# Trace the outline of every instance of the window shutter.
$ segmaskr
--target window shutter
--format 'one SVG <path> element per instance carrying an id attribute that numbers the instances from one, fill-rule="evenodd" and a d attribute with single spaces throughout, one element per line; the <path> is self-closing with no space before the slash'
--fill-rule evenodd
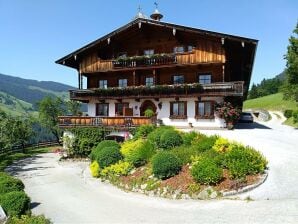
<path id="1" fill-rule="evenodd" d="M 198 116 L 198 101 L 195 101 L 195 116 Z"/>
<path id="2" fill-rule="evenodd" d="M 184 104 L 184 115 L 187 116 L 187 101 L 185 101 Z"/>
<path id="3" fill-rule="evenodd" d="M 173 115 L 173 102 L 170 102 L 170 115 Z"/>

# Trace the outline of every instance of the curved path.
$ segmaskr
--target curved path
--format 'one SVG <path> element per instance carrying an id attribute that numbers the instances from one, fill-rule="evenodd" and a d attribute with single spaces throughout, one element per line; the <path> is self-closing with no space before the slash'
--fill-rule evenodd
<path id="1" fill-rule="evenodd" d="M 55 223 L 298 223 L 298 150 L 297 143 L 298 131 L 292 128 L 275 124 L 271 126 L 267 124 L 255 123 L 241 126 L 235 131 L 213 131 L 205 130 L 204 132 L 210 134 L 216 133 L 231 139 L 237 140 L 261 150 L 268 159 L 270 168 L 268 178 L 264 184 L 252 191 L 231 199 L 206 201 L 180 200 L 176 201 L 146 196 L 134 193 L 126 193 L 114 187 L 91 178 L 89 172 L 85 172 L 87 163 L 58 163 L 58 155 L 51 153 L 25 159 L 16 163 L 7 170 L 23 180 L 26 187 L 26 191 L 32 199 L 33 214 L 44 214 Z M 254 200 L 250 201 L 243 200 L 248 196 Z"/>

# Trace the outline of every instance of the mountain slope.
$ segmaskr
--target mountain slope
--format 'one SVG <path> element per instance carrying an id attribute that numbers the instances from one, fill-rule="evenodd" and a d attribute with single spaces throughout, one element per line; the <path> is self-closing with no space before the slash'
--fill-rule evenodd
<path id="1" fill-rule="evenodd" d="M 51 97 L 59 96 L 65 99 L 69 98 L 68 97 L 68 89 L 74 89 L 74 87 L 59 83 L 50 81 L 40 81 L 28 79 L 24 79 L 16 77 L 5 75 L 0 73 L 0 108 L 6 112 L 10 113 L 13 115 L 19 115 L 36 111 L 36 103 L 42 99 L 46 96 L 53 96 Z"/>

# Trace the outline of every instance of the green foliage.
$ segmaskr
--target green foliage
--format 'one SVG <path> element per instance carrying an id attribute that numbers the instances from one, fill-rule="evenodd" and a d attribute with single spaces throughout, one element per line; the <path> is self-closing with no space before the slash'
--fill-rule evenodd
<path id="1" fill-rule="evenodd" d="M 90 168 L 89 166 L 92 177 L 99 177 L 100 171 L 100 169 L 99 165 L 97 161 L 93 161 L 90 166 Z"/>
<path id="2" fill-rule="evenodd" d="M 227 139 L 220 137 L 215 141 L 215 142 L 212 148 L 213 149 L 217 152 L 224 153 L 230 150 L 230 143 Z"/>
<path id="3" fill-rule="evenodd" d="M 218 138 L 219 137 L 215 135 L 208 137 L 209 136 L 200 135 L 192 141 L 192 146 L 199 152 L 204 152 L 211 149 L 215 143 Z"/>
<path id="4" fill-rule="evenodd" d="M 184 146 L 177 147 L 170 151 L 171 153 L 180 159 L 183 165 L 184 165 L 191 162 L 191 157 L 199 155 L 199 153 L 194 147 L 186 146 L 182 145 Z"/>
<path id="5" fill-rule="evenodd" d="M 171 126 L 164 126 L 157 128 L 149 134 L 147 138 L 155 147 L 156 148 L 160 148 L 160 140 L 161 136 L 165 131 L 169 130 L 173 130 L 175 129 Z"/>
<path id="6" fill-rule="evenodd" d="M 0 195 L 3 194 L 13 191 L 23 191 L 24 189 L 24 185 L 22 181 L 18 179 L 12 177 L 5 174 L 1 174 L 0 172 Z"/>
<path id="7" fill-rule="evenodd" d="M 151 109 L 147 109 L 144 111 L 144 115 L 147 117 L 153 117 L 155 114 L 153 110 Z"/>
<path id="8" fill-rule="evenodd" d="M 93 161 L 96 160 L 98 154 L 103 148 L 108 147 L 116 147 L 120 148 L 120 146 L 116 141 L 112 140 L 105 140 L 101 141 L 95 148 L 93 148 L 90 154 L 90 158 L 92 162 Z"/>
<path id="9" fill-rule="evenodd" d="M 142 125 L 138 127 L 134 136 L 135 139 L 140 138 L 144 138 L 146 137 L 152 132 L 156 129 L 156 126 L 152 125 Z"/>
<path id="10" fill-rule="evenodd" d="M 183 144 L 187 146 L 190 146 L 192 142 L 198 135 L 198 133 L 194 131 L 190 131 L 192 132 L 184 133 L 182 134 Z"/>
<path id="11" fill-rule="evenodd" d="M 282 81 L 279 76 L 277 76 L 271 79 L 263 79 L 260 84 L 255 85 L 254 83 L 248 93 L 248 99 L 253 99 L 269 95 L 274 94 L 278 92 L 283 82 Z"/>
<path id="12" fill-rule="evenodd" d="M 284 111 L 284 115 L 287 119 L 288 118 L 292 117 L 293 111 L 294 110 L 286 110 Z"/>
<path id="13" fill-rule="evenodd" d="M 16 217 L 11 217 L 7 222 L 7 224 L 51 224 L 51 221 L 47 219 L 46 219 L 44 215 L 32 216 L 26 215 L 22 215 L 20 218 Z"/>
<path id="14" fill-rule="evenodd" d="M 67 101 L 66 104 L 68 111 L 72 114 L 70 115 L 77 116 L 81 114 L 80 107 L 81 109 L 81 103 L 77 101 L 71 100 L 69 101 Z"/>
<path id="15" fill-rule="evenodd" d="M 153 156 L 152 161 L 152 171 L 155 177 L 162 179 L 166 179 L 175 175 L 178 174 L 182 167 L 182 163 L 180 159 L 171 153 L 169 152 L 160 152 Z"/>
<path id="16" fill-rule="evenodd" d="M 298 110 L 295 110 L 295 112 L 294 110 L 292 114 L 294 123 L 298 123 Z"/>
<path id="17" fill-rule="evenodd" d="M 233 178 L 243 178 L 247 175 L 252 174 L 263 173 L 267 165 L 267 161 L 261 153 L 257 151 L 252 148 L 243 146 L 243 145 L 234 143 L 231 146 L 232 149 L 227 153 L 226 152 L 225 161 L 226 165 L 230 172 L 230 176 Z"/>
<path id="18" fill-rule="evenodd" d="M 64 115 L 66 113 L 65 106 L 63 100 L 59 97 L 55 98 L 49 97 L 44 97 L 38 104 L 39 114 L 39 118 L 41 125 L 50 130 L 52 134 L 56 137 L 57 142 L 59 142 L 62 135 L 62 130 L 59 128 L 58 123 L 58 116 Z"/>
<path id="19" fill-rule="evenodd" d="M 205 184 L 207 185 L 211 184 L 215 184 L 219 182 L 222 178 L 223 176 L 223 172 L 221 168 L 217 166 L 217 164 L 211 158 L 205 157 L 203 157 L 200 159 L 195 163 L 193 165 L 191 169 L 191 174 L 195 181 L 201 184 Z"/>
<path id="20" fill-rule="evenodd" d="M 73 128 L 69 130 L 74 136 L 74 137 L 71 141 L 71 147 L 69 147 L 69 153 L 67 153 L 71 156 L 76 156 L 85 157 L 89 155 L 93 147 L 97 145 L 103 140 L 105 134 L 103 129 L 99 128 Z"/>
<path id="21" fill-rule="evenodd" d="M 101 172 L 101 176 L 105 177 L 118 176 L 125 176 L 129 174 L 129 173 L 133 168 L 132 164 L 128 162 L 124 161 L 120 161 L 117 163 L 104 168 Z"/>
<path id="22" fill-rule="evenodd" d="M 167 130 L 163 132 L 160 137 L 160 143 L 159 147 L 166 150 L 171 149 L 175 147 L 180 146 L 183 142 L 181 135 L 177 131 L 173 130 Z"/>
<path id="23" fill-rule="evenodd" d="M 10 149 L 12 146 L 17 145 L 22 145 L 24 150 L 24 148 L 25 144 L 29 142 L 30 138 L 33 134 L 31 118 L 21 117 L 13 117 L 7 114 L 0 110 L 0 148 L 3 149 Z"/>
<path id="24" fill-rule="evenodd" d="M 135 141 L 130 141 L 124 142 L 122 146 L 121 147 L 121 152 L 125 159 L 125 161 L 127 161 L 137 167 L 141 166 L 147 163 L 151 157 L 155 154 L 154 146 L 148 141 L 141 139 L 139 139 Z"/>
<path id="25" fill-rule="evenodd" d="M 287 53 L 285 56 L 286 61 L 287 59 L 286 70 L 286 82 L 284 86 L 283 87 L 284 98 L 287 99 L 292 99 L 298 102 L 298 49 L 298 21 L 295 28 L 293 32 L 293 36 L 291 36 L 289 40 L 289 44 L 287 49 Z"/>
<path id="26" fill-rule="evenodd" d="M 1 193 L 0 198 L 0 203 L 6 213 L 10 216 L 19 216 L 26 213 L 30 211 L 30 199 L 24 192 L 20 191 L 14 191 L 2 195 Z"/>
<path id="27" fill-rule="evenodd" d="M 112 146 L 110 147 L 106 147 L 101 150 L 98 154 L 97 157 L 97 161 L 99 165 L 102 169 L 106 167 L 116 163 L 123 158 L 120 152 L 118 147 Z"/>

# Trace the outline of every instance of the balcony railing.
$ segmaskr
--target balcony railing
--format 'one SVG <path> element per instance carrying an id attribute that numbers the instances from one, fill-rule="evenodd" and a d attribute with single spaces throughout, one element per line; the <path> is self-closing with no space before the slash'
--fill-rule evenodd
<path id="1" fill-rule="evenodd" d="M 99 117 L 79 116 L 59 116 L 58 118 L 60 127 L 69 127 L 67 128 L 74 127 L 136 127 L 142 125 L 155 123 L 155 118 L 143 117 L 126 116 L 108 117 Z"/>
<path id="2" fill-rule="evenodd" d="M 166 98 L 188 96 L 212 95 L 229 96 L 243 96 L 243 81 L 237 82 L 226 82 L 222 83 L 200 84 L 196 83 L 190 84 L 168 85 L 142 86 L 129 86 L 124 88 L 116 87 L 112 87 L 105 89 L 96 89 L 74 90 L 70 90 L 70 98 L 74 100 L 86 100 L 90 97 L 95 97 L 99 99 L 117 99 L 125 97 L 126 98 L 157 98 L 161 97 Z"/>
<path id="3" fill-rule="evenodd" d="M 124 58 L 121 58 L 113 61 L 113 64 L 114 68 L 125 68 L 138 67 L 155 66 L 164 65 L 173 64 L 177 63 L 177 60 L 176 55 L 172 54 L 159 54 L 161 55 L 145 56 L 140 56 Z"/>

